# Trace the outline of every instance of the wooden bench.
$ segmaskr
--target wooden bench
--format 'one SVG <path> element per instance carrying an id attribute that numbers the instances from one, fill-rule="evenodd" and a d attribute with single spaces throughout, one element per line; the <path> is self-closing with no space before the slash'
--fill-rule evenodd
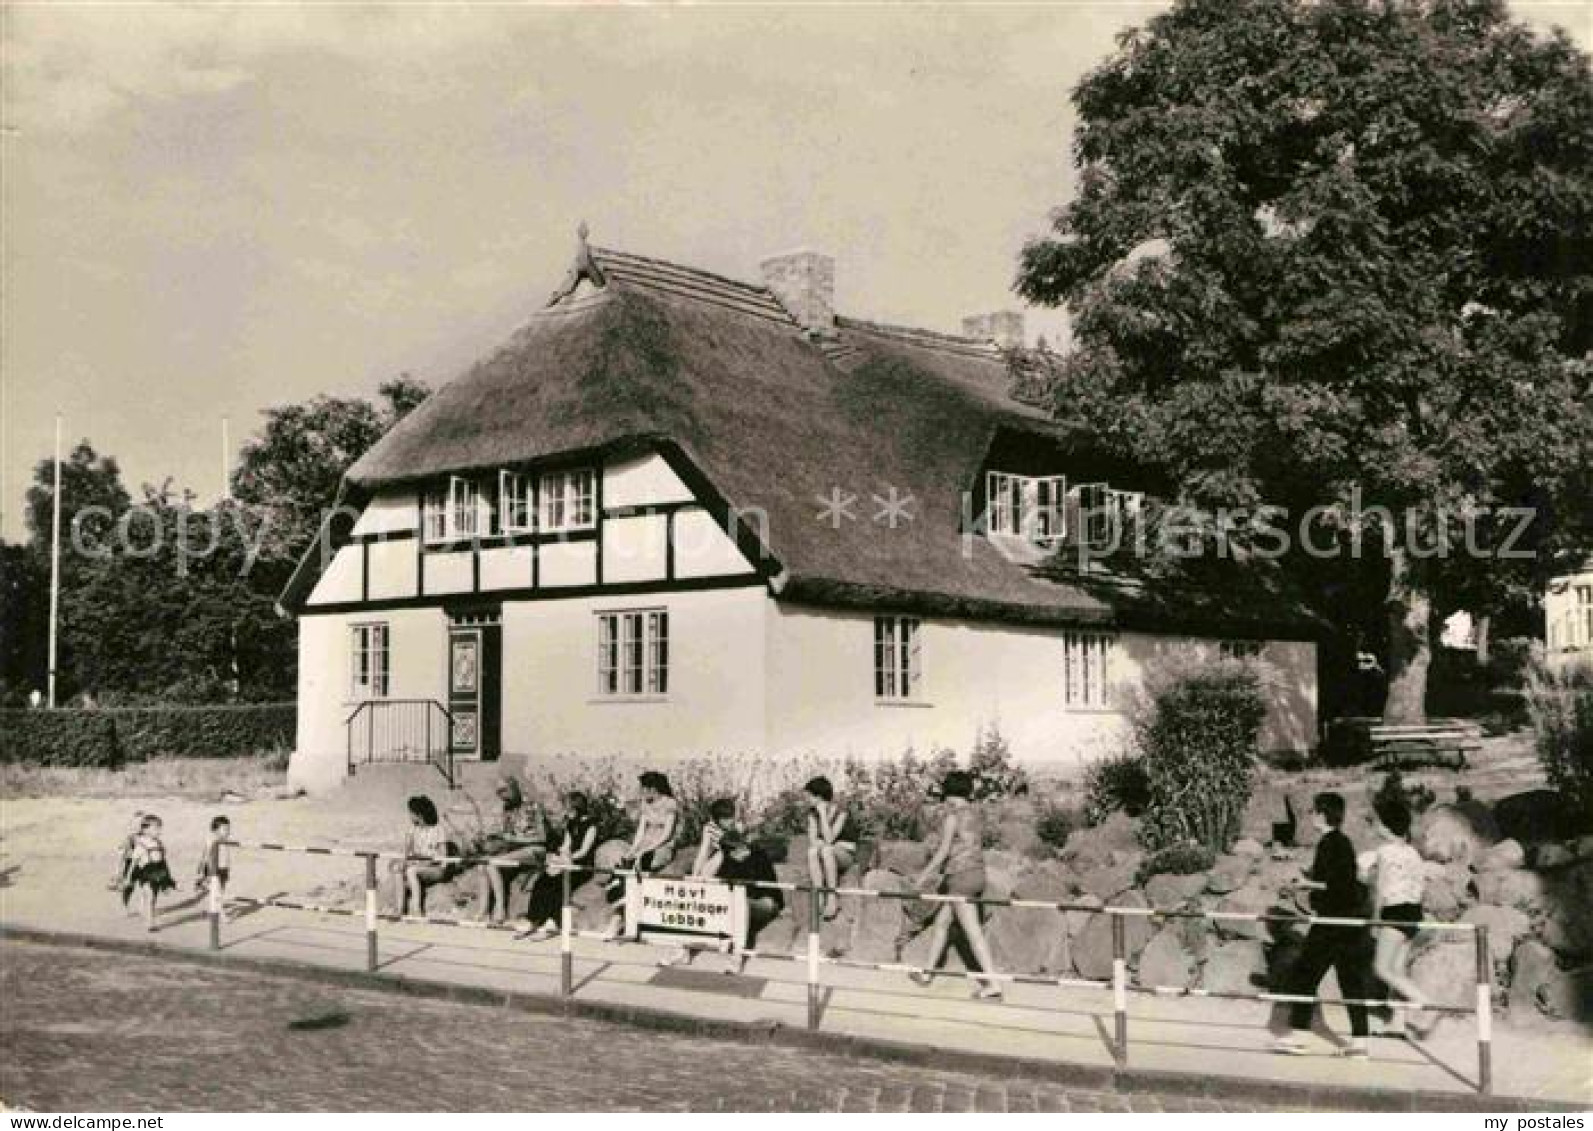
<path id="1" fill-rule="evenodd" d="M 1466 768 L 1468 755 L 1481 748 L 1481 729 L 1474 721 L 1450 720 L 1432 720 L 1424 724 L 1372 724 L 1367 733 L 1375 768 L 1383 770 L 1421 767 L 1435 765 L 1457 770 Z"/>

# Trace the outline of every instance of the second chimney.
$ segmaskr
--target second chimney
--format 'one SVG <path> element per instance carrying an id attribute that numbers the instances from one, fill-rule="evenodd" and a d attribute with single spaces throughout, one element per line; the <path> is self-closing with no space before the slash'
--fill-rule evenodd
<path id="1" fill-rule="evenodd" d="M 1025 329 L 1023 312 L 1006 310 L 987 314 L 967 317 L 962 320 L 962 332 L 965 337 L 992 342 L 1004 351 L 1023 347 Z"/>
<path id="2" fill-rule="evenodd" d="M 829 331 L 834 327 L 834 258 L 818 252 L 804 249 L 771 256 L 762 261 L 761 268 L 764 283 L 794 320 L 806 330 Z"/>

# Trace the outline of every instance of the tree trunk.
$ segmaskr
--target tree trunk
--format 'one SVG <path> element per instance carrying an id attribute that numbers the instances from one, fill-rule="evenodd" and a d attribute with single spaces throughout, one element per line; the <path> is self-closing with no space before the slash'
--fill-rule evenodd
<path id="1" fill-rule="evenodd" d="M 1391 724 L 1424 723 L 1428 671 L 1431 659 L 1432 600 L 1414 573 L 1408 550 L 1396 547 L 1389 551 L 1390 575 L 1385 607 L 1389 623 L 1388 692 L 1383 715 L 1384 721 Z"/>

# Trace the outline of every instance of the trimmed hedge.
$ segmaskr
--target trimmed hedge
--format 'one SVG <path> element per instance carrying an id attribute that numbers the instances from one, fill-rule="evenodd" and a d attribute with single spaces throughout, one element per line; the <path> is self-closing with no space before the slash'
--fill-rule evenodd
<path id="1" fill-rule="evenodd" d="M 172 757 L 232 758 L 250 756 L 263 751 L 292 747 L 295 738 L 296 708 L 292 703 L 257 705 L 0 711 L 0 762 L 66 766 L 116 767 L 123 764 Z"/>

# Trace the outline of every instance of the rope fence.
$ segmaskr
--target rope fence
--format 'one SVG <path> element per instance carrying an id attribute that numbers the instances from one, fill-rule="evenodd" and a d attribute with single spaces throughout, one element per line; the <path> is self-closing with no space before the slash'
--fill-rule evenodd
<path id="1" fill-rule="evenodd" d="M 1416 923 L 1363 918 L 1130 907 L 1012 897 L 991 898 L 768 881 L 715 880 L 729 886 L 809 894 L 804 952 L 792 953 L 738 949 L 738 956 L 805 964 L 808 1029 L 819 1029 L 822 1014 L 823 966 L 875 971 L 1112 992 L 1114 1017 L 1113 1056 L 1119 1067 L 1127 1067 L 1129 1050 L 1128 1001 L 1130 993 L 1166 998 L 1183 997 L 1296 1005 L 1349 1006 L 1409 1011 L 1419 1007 L 1399 999 L 1332 998 L 1268 991 L 1250 994 L 1176 986 L 1140 985 L 1129 982 L 1126 922 L 1133 917 L 1154 920 L 1199 919 L 1214 922 L 1367 927 L 1388 926 L 1472 935 L 1475 960 L 1475 1004 L 1470 1006 L 1427 1004 L 1418 1008 L 1438 1015 L 1476 1016 L 1479 1093 L 1492 1094 L 1492 969 L 1487 925 L 1423 920 Z M 823 954 L 818 895 L 1011 909 L 1085 913 L 1110 917 L 1113 956 L 1111 979 L 924 968 L 901 962 L 870 962 Z M 285 898 L 224 897 L 226 902 L 246 907 L 272 908 L 364 919 L 367 971 L 379 967 L 378 925 L 383 922 L 494 931 L 518 931 L 513 924 L 455 917 L 383 913 L 379 909 L 377 861 L 524 868 L 526 861 L 489 855 L 412 858 L 399 852 L 273 843 L 226 842 L 231 849 L 361 859 L 364 863 L 364 906 L 361 910 Z M 691 880 L 699 877 L 625 869 L 582 866 L 559 869 L 562 888 L 559 922 L 560 994 L 573 995 L 573 940 L 616 941 L 604 932 L 575 929 L 571 877 L 576 873 L 656 880 Z M 220 949 L 224 896 L 219 875 L 209 877 L 207 907 L 211 949 Z"/>

